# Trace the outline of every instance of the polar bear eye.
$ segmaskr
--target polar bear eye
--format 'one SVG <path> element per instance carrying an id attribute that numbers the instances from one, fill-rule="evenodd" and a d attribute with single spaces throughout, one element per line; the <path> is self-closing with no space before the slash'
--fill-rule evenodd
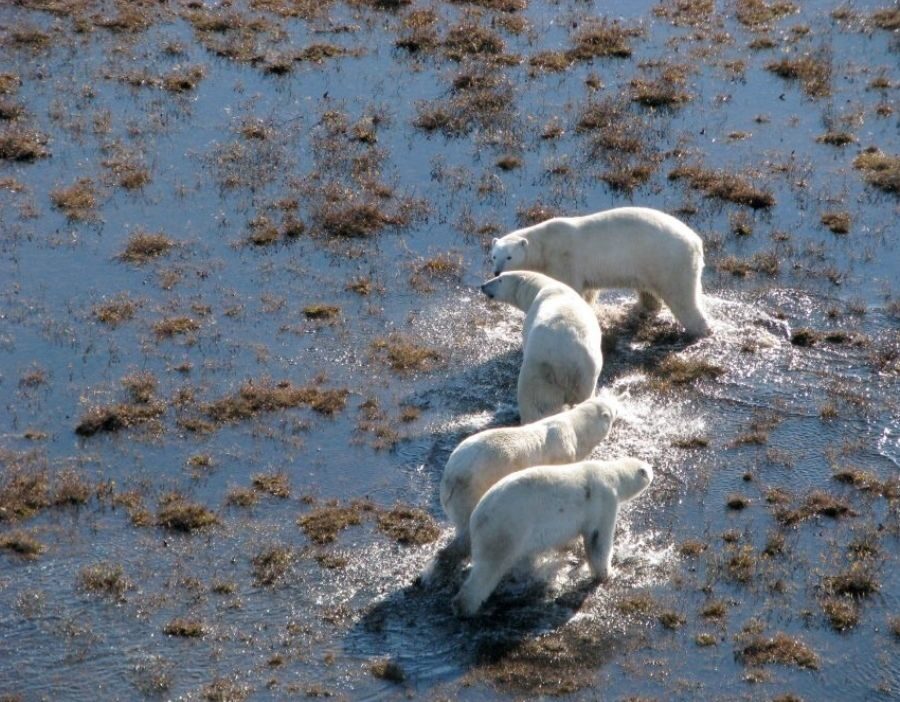
<path id="1" fill-rule="evenodd" d="M 512 260 L 510 259 L 512 258 L 510 254 L 508 257 L 507 255 L 507 260 Z"/>

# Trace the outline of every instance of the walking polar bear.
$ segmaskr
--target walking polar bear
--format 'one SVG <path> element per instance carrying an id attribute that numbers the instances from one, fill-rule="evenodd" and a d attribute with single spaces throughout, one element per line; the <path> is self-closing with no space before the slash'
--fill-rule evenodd
<path id="1" fill-rule="evenodd" d="M 470 553 L 469 519 L 480 498 L 493 485 L 506 476 L 530 466 L 572 463 L 586 458 L 593 448 L 607 437 L 618 413 L 618 401 L 610 395 L 603 395 L 588 400 L 569 410 L 524 426 L 489 429 L 468 437 L 451 453 L 444 470 L 440 487 L 440 499 L 443 509 L 455 525 L 456 536 L 435 558 L 422 579 L 430 583 L 438 569 L 446 570 L 455 566 Z"/>
<path id="2" fill-rule="evenodd" d="M 674 217 L 654 209 L 638 207 L 622 207 L 580 217 L 557 217 L 527 228 L 516 230 L 493 242 L 491 254 L 494 276 L 510 270 L 531 270 L 541 272 L 567 284 L 592 303 L 598 288 L 630 288 L 639 290 L 639 311 L 653 314 L 658 311 L 662 300 L 691 337 L 709 336 L 711 328 L 703 308 L 701 276 L 704 264 L 702 239 L 689 227 Z"/>
<path id="3" fill-rule="evenodd" d="M 452 603 L 457 616 L 469 617 L 474 615 L 510 568 L 522 558 L 565 545 L 578 536 L 582 537 L 589 567 L 596 579 L 605 580 L 610 576 L 614 530 L 620 504 L 637 496 L 649 486 L 653 478 L 653 470 L 649 464 L 632 457 L 609 461 L 587 461 L 561 466 L 537 466 L 514 473 L 502 479 L 485 493 L 469 519 L 473 567 Z"/>
<path id="4" fill-rule="evenodd" d="M 489 298 L 510 303 L 526 313 L 523 328 L 523 360 L 518 380 L 517 394 L 521 423 L 526 424 L 554 414 L 593 396 L 602 366 L 601 333 L 597 318 L 590 306 L 569 286 L 540 273 L 520 270 L 501 274 L 482 285 L 481 289 Z"/>

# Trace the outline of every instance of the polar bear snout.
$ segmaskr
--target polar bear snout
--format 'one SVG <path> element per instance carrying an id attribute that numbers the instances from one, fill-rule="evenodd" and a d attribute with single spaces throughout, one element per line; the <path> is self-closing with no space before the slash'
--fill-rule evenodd
<path id="1" fill-rule="evenodd" d="M 496 297 L 499 281 L 496 277 L 483 283 L 480 287 L 481 292 L 487 296 L 488 298 L 493 299 Z"/>
<path id="2" fill-rule="evenodd" d="M 493 299 L 494 295 L 490 288 L 488 283 L 484 283 L 480 287 L 481 292 L 487 296 L 488 298 Z"/>

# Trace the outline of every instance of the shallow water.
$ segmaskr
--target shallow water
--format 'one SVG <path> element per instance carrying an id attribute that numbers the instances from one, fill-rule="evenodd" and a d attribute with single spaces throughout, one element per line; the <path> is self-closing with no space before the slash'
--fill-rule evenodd
<path id="1" fill-rule="evenodd" d="M 867 186 L 852 161 L 865 146 L 898 153 L 896 111 L 897 81 L 897 34 L 871 26 L 876 3 L 854 3 L 847 21 L 830 17 L 838 3 L 810 2 L 770 26 L 775 49 L 749 50 L 756 33 L 737 23 L 730 2 L 697 29 L 674 27 L 647 2 L 628 3 L 621 20 L 642 26 L 632 58 L 577 62 L 561 73 L 531 73 L 527 60 L 494 69 L 510 83 L 511 105 L 495 123 L 455 139 L 414 128 L 418 103 L 451 97 L 453 78 L 485 61 L 456 63 L 441 54 L 410 55 L 393 45 L 412 9 L 435 8 L 440 32 L 464 18 L 498 31 L 511 55 L 568 48 L 574 26 L 607 13 L 605 4 L 561 1 L 506 14 L 455 3 L 414 3 L 395 12 L 336 2 L 311 21 L 236 8 L 278 26 L 262 40 L 266 54 L 326 41 L 361 54 L 294 64 L 285 76 L 266 74 L 267 58 L 252 64 L 216 57 L 184 18 L 188 3 L 161 8 L 141 32 L 116 32 L 96 25 L 116 7 L 96 2 L 78 19 L 6 4 L 0 8 L 0 73 L 17 73 L 22 85 L 7 97 L 27 110 L 18 121 L 48 134 L 51 157 L 28 163 L 0 161 L 0 375 L 8 399 L 0 409 L 1 489 L 17 464 L 55 477 L 72 468 L 93 488 L 113 480 L 113 494 L 135 489 L 151 513 L 164 493 L 177 489 L 215 510 L 221 524 L 189 535 L 132 525 L 126 508 L 93 494 L 84 505 L 47 507 L 28 519 L 0 518 L 0 536 L 24 528 L 47 547 L 32 561 L 0 549 L 0 693 L 31 699 L 215 698 L 262 699 L 329 693 L 349 700 L 414 696 L 489 699 L 568 693 L 577 698 L 768 699 L 789 692 L 804 698 L 890 699 L 900 695 L 900 660 L 890 618 L 900 615 L 898 502 L 833 480 L 834 470 L 856 466 L 887 482 L 899 476 L 897 196 Z M 455 444 L 476 430 L 515 422 L 521 314 L 480 298 L 487 240 L 518 225 L 518 213 L 538 202 L 567 215 L 636 203 L 679 213 L 705 239 L 708 303 L 717 334 L 688 346 L 667 317 L 637 329 L 625 319 L 633 296 L 610 291 L 598 309 L 609 344 L 600 383 L 623 397 L 623 414 L 596 457 L 633 454 L 654 462 L 657 480 L 623 515 L 612 582 L 592 588 L 575 552 L 546 558 L 503 582 L 480 621 L 457 623 L 447 605 L 460 578 L 427 592 L 413 582 L 449 531 L 438 502 L 439 473 Z M 645 62 L 662 59 L 691 66 L 684 86 L 693 99 L 675 110 L 628 107 L 624 119 L 644 119 L 640 132 L 653 176 L 629 195 L 601 181 L 609 153 L 593 156 L 577 121 L 587 102 L 624 93 Z M 350 171 L 370 164 L 372 176 L 395 190 L 385 208 L 408 196 L 428 203 L 427 215 L 360 240 L 329 239 L 317 225 L 321 182 L 338 181 L 357 193 L 367 181 Z M 252 379 L 308 383 L 324 373 L 323 387 L 349 389 L 347 407 L 329 417 L 304 408 L 265 413 L 197 435 L 177 423 Z M 368 516 L 325 547 L 313 545 L 295 522 L 315 498 L 413 504 L 428 511 L 442 526 L 438 542 L 417 546 L 394 544 Z M 73 430 L 87 407 L 124 400 L 120 379 L 139 370 L 154 374 L 167 410 L 158 424 L 80 438 Z M 752 184 L 770 189 L 777 203 L 762 211 L 709 199 L 666 177 L 680 162 L 753 173 Z M 848 544 L 863 536 L 876 548 L 865 561 L 878 591 L 854 601 L 860 620 L 845 632 L 834 631 L 823 610 L 827 580 L 849 565 Z M 737 655 L 754 630 L 798 636 L 819 656 L 818 671 L 778 664 L 744 665 Z M 829 50 L 832 96 L 816 99 L 764 69 L 780 53 Z M 431 370 L 397 373 L 381 361 L 371 342 L 396 329 L 444 352 Z M 815 489 L 844 499 L 856 516 L 819 516 L 781 527 L 766 496 L 773 487 L 788 491 L 795 508 Z M 263 213 L 278 222 L 283 198 L 295 198 L 305 234 L 264 247 L 247 244 L 251 219 Z M 725 371 L 716 378 L 668 388 L 653 384 L 653 369 L 668 354 L 715 363 Z M 98 202 L 87 221 L 71 220 L 51 203 L 50 192 L 83 176 L 94 180 Z M 264 497 L 250 508 L 227 505 L 229 491 L 273 470 L 288 473 L 291 498 Z M 102 561 L 120 564 L 131 585 L 120 598 L 93 594 L 78 586 L 81 569 Z M 139 266 L 118 259 L 130 234 L 140 229 L 167 234 L 178 243 L 170 253 Z M 187 92 L 129 86 L 118 78 L 144 70 L 152 78 L 200 64 L 205 76 Z M 119 146 L 147 167 L 152 180 L 137 191 L 122 188 L 104 165 Z M 273 587 L 255 581 L 251 559 L 272 544 L 292 550 L 292 564 Z M 91 309 L 123 292 L 137 304 L 134 318 L 113 328 L 98 322 Z M 790 332 L 800 328 L 857 333 L 859 342 L 791 345 Z M 359 425 L 370 397 L 384 414 L 375 423 L 400 435 L 394 448 L 377 448 L 375 435 Z M 449 251 L 462 265 L 446 279 L 415 273 L 424 260 Z M 159 339 L 152 325 L 181 314 L 201 324 L 194 333 Z M 732 275 L 727 259 L 749 262 L 758 253 L 773 254 L 778 271 Z M 175 616 L 200 620 L 206 633 L 197 639 L 162 632 Z M 751 547 L 753 575 L 741 582 L 726 565 L 742 547 Z M 832 209 L 850 213 L 850 234 L 833 235 L 818 220 Z M 372 676 L 371 663 L 395 659 L 406 677 L 402 684 Z M 302 309 L 316 302 L 341 307 L 334 324 L 306 319 Z M 347 136 L 362 117 L 376 115 L 376 145 Z M 840 148 L 815 141 L 830 126 L 854 133 L 856 142 Z M 14 33 L 25 26 L 51 34 L 46 48 L 17 42 Z M 724 618 L 705 619 L 699 610 L 713 599 L 727 602 Z M 635 593 L 650 594 L 650 610 L 622 615 Z M 521 157 L 521 167 L 505 172 L 493 164 L 506 153 Z M 345 289 L 359 275 L 374 285 L 367 297 Z M 539 136 L 553 117 L 566 130 L 558 140 Z M 742 211 L 753 231 L 735 236 L 731 220 Z M 772 533 L 785 537 L 781 554 L 762 553 Z M 265 126 L 264 139 L 241 134 L 247 119 Z M 679 612 L 686 621 L 669 630 L 656 615 Z M 688 538 L 707 545 L 698 557 L 681 555 Z M 749 500 L 742 511 L 725 507 L 735 492 Z M 315 559 L 324 554 L 347 560 L 331 570 Z M 709 442 L 698 449 L 672 445 L 694 436 Z M 508 30 L 510 15 L 527 19 L 521 34 Z M 198 454 L 210 456 L 211 468 L 189 467 Z M 712 633 L 716 645 L 697 646 L 698 633 Z M 584 83 L 593 74 L 605 85 L 595 92 Z M 881 74 L 892 87 L 868 87 Z M 179 408 L 177 391 L 194 393 Z"/>

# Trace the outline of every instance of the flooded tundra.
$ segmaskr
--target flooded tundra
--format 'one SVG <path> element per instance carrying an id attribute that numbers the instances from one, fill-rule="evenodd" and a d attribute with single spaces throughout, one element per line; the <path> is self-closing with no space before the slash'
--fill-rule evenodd
<path id="1" fill-rule="evenodd" d="M 892 3 L 745 0 L 603 3 L 578 0 L 233 0 L 17 0 L 0 5 L 0 376 L 6 399 L 0 412 L 0 694 L 3 700 L 376 698 L 483 699 L 896 699 L 900 692 L 900 383 L 898 61 L 900 14 Z M 618 420 L 593 457 L 636 456 L 654 465 L 655 482 L 619 519 L 611 581 L 594 585 L 578 550 L 549 554 L 506 577 L 475 620 L 456 620 L 449 606 L 465 572 L 423 589 L 415 580 L 452 531 L 437 498 L 443 464 L 458 442 L 482 428 L 515 424 L 522 314 L 481 296 L 491 238 L 557 214 L 582 214 L 629 204 L 657 207 L 686 221 L 705 241 L 704 289 L 715 334 L 692 344 L 666 310 L 650 321 L 632 315 L 633 293 L 608 290 L 596 305 L 605 342 L 601 384 L 623 398 Z"/>

